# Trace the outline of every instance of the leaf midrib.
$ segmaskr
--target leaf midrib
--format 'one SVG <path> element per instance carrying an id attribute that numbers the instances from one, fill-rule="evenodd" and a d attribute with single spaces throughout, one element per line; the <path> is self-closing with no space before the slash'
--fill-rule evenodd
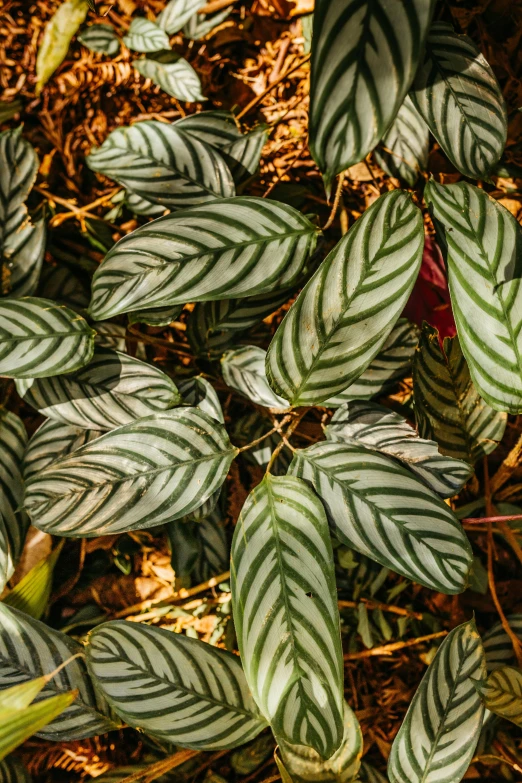
<path id="1" fill-rule="evenodd" d="M 0 345 L 8 343 L 17 343 L 25 341 L 44 340 L 65 337 L 90 337 L 96 334 L 91 328 L 84 330 L 78 330 L 67 332 L 57 332 L 19 336 L 8 338 L 4 338 L 0 332 Z"/>

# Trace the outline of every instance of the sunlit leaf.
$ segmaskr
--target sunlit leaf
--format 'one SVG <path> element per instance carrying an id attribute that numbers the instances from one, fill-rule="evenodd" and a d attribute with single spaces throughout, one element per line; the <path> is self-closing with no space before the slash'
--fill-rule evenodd
<path id="1" fill-rule="evenodd" d="M 222 408 L 219 399 L 215 390 L 211 383 L 202 376 L 198 376 L 185 380 L 179 383 L 178 388 L 184 402 L 191 406 L 199 408 L 219 422 L 224 423 L 224 418 Z"/>
<path id="2" fill-rule="evenodd" d="M 71 40 L 85 19 L 89 8 L 87 0 L 64 0 L 47 23 L 40 44 L 36 60 L 36 94 L 38 95 L 51 76 L 64 60 L 67 54 Z"/>
<path id="3" fill-rule="evenodd" d="M 54 568 L 62 548 L 60 543 L 50 554 L 35 565 L 2 600 L 5 604 L 36 619 L 40 619 L 48 608 L 51 591 Z"/>
<path id="4" fill-rule="evenodd" d="M 34 476 L 39 474 L 42 470 L 62 456 L 69 454 L 102 434 L 101 430 L 92 430 L 81 427 L 68 425 L 48 418 L 29 439 L 23 458 L 23 475 L 26 482 Z"/>
<path id="5" fill-rule="evenodd" d="M 144 17 L 136 17 L 131 22 L 128 33 L 123 39 L 124 44 L 129 48 L 142 53 L 155 52 L 165 49 L 170 49 L 170 44 L 168 36 L 164 29 L 154 22 Z"/>
<path id="6" fill-rule="evenodd" d="M 288 408 L 288 402 L 274 393 L 268 383 L 265 370 L 266 351 L 257 346 L 247 345 L 225 352 L 221 360 L 221 368 L 225 383 L 256 404 L 269 408 L 282 409 Z"/>
<path id="7" fill-rule="evenodd" d="M 170 0 L 158 16 L 157 21 L 158 25 L 164 29 L 170 35 L 179 32 L 182 28 L 206 2 L 206 0 Z"/>
<path id="8" fill-rule="evenodd" d="M 20 711 L 0 711 L 0 761 L 29 737 L 38 732 L 42 732 L 47 725 L 59 717 L 74 701 L 76 697 L 76 691 L 56 695 L 33 704 Z"/>

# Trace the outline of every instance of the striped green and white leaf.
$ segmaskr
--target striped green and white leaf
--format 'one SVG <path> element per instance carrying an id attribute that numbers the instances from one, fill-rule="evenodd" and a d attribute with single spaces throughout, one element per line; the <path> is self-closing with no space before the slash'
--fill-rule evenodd
<path id="1" fill-rule="evenodd" d="M 20 745 L 31 736 L 42 729 L 61 714 L 76 698 L 76 693 L 72 691 L 59 694 L 30 705 L 22 709 L 12 709 L 0 710 L 0 761 L 10 754 Z"/>
<path id="2" fill-rule="evenodd" d="M 23 422 L 12 412 L 1 410 L 0 415 L 0 592 L 2 591 L 13 574 L 17 563 L 22 552 L 29 522 L 26 514 L 18 511 L 23 499 L 22 463 L 27 441 L 27 435 Z"/>
<path id="3" fill-rule="evenodd" d="M 29 439 L 23 458 L 23 477 L 26 482 L 61 457 L 71 453 L 87 443 L 99 437 L 102 433 L 98 430 L 92 430 L 66 424 L 48 418 Z"/>
<path id="4" fill-rule="evenodd" d="M 424 244 L 424 234 L 422 214 L 405 191 L 394 190 L 378 198 L 334 248 L 304 288 L 276 332 L 267 354 L 267 376 L 274 391 L 293 405 L 315 405 L 327 400 L 345 389 L 363 373 L 383 347 L 404 307 L 415 282 L 420 266 Z"/>
<path id="5" fill-rule="evenodd" d="M 498 161 L 504 149 L 507 135 L 507 117 L 505 104 L 501 90 L 493 71 L 473 41 L 468 36 L 456 34 L 450 24 L 438 22 L 433 24 L 427 37 L 424 61 L 418 69 L 411 93 L 411 97 L 422 117 L 450 160 L 461 173 L 475 179 L 484 179 Z"/>
<path id="6" fill-rule="evenodd" d="M 12 378 L 40 378 L 72 372 L 86 365 L 92 357 L 94 348 L 94 333 L 85 320 L 66 307 L 57 305 L 45 299 L 28 297 L 18 300 L 0 300 L 0 375 Z"/>
<path id="7" fill-rule="evenodd" d="M 149 201 L 173 208 L 185 207 L 222 197 L 235 195 L 234 184 L 229 170 L 222 158 L 213 148 L 181 132 L 170 125 L 156 121 L 141 121 L 129 127 L 118 128 L 111 133 L 100 147 L 92 151 L 86 160 L 91 169 L 112 178 L 139 196 Z"/>
<path id="8" fill-rule="evenodd" d="M 89 301 L 89 290 L 83 280 L 73 274 L 69 268 L 64 266 L 53 266 L 46 264 L 42 271 L 39 287 L 39 293 L 44 299 L 51 300 L 56 304 L 65 305 L 71 309 L 77 311 L 81 314 L 88 307 Z M 56 249 L 53 248 L 53 255 Z"/>
<path id="9" fill-rule="evenodd" d="M 331 780 L 340 783 L 353 783 L 360 767 L 363 748 L 363 739 L 358 720 L 348 704 L 344 701 L 343 720 L 344 731 L 342 742 L 338 750 L 326 761 L 320 757 L 318 753 L 311 748 L 303 745 L 292 745 L 279 738 L 279 747 L 284 765 L 285 771 L 294 783 L 326 783 Z M 276 753 L 276 761 L 281 768 L 281 763 Z"/>
<path id="10" fill-rule="evenodd" d="M 412 187 L 417 183 L 420 173 L 425 171 L 428 163 L 429 141 L 429 132 L 427 126 L 415 107 L 409 95 L 407 95 L 395 119 L 374 152 L 374 157 L 379 166 L 390 176 L 402 180 Z"/>
<path id="11" fill-rule="evenodd" d="M 127 331 L 124 325 L 107 322 L 94 322 L 93 327 L 96 331 L 95 346 L 120 352 L 127 353 Z M 146 360 L 146 353 L 144 343 L 138 342 L 136 346 L 136 358 Z M 130 342 L 134 338 L 130 335 Z"/>
<path id="12" fill-rule="evenodd" d="M 326 401 L 325 405 L 331 408 L 335 408 L 351 400 L 358 400 L 371 399 L 387 393 L 401 380 L 411 374 L 412 359 L 419 340 L 419 329 L 404 318 L 400 318 L 395 325 L 380 351 L 367 368 L 348 388 Z"/>
<path id="13" fill-rule="evenodd" d="M 88 537 L 151 527 L 189 514 L 205 502 L 223 483 L 237 451 L 231 444 L 224 426 L 197 408 L 180 408 L 140 419 L 110 432 L 52 463 L 30 479 L 26 485 L 25 507 L 35 525 L 46 532 L 59 535 Z"/>
<path id="14" fill-rule="evenodd" d="M 511 664 L 515 660 L 515 656 L 512 643 L 510 638 L 499 621 L 490 628 L 482 637 L 488 671 L 492 671 L 498 668 Z M 512 614 L 506 616 L 511 628 L 522 642 L 522 614 Z"/>
<path id="15" fill-rule="evenodd" d="M 166 31 L 170 35 L 179 32 L 182 28 L 193 16 L 201 8 L 205 5 L 205 0 L 170 0 L 157 18 L 158 25 Z"/>
<path id="16" fill-rule="evenodd" d="M 445 594 L 456 594 L 465 590 L 472 560 L 471 548 L 459 521 L 442 499 L 411 473 L 387 457 L 355 444 L 324 441 L 295 452 L 289 473 L 309 481 L 324 503 L 333 532 L 342 543 L 414 581 Z"/>
<path id="17" fill-rule="evenodd" d="M 355 400 L 345 404 L 336 411 L 325 431 L 327 439 L 335 441 L 354 443 L 386 455 L 396 460 L 419 476 L 425 484 L 442 497 L 450 497 L 458 493 L 473 473 L 473 469 L 465 461 L 444 456 L 438 450 L 437 442 L 421 438 L 402 416 L 376 403 Z"/>
<path id="18" fill-rule="evenodd" d="M 129 314 L 129 324 L 143 323 L 156 327 L 167 326 L 177 319 L 183 309 L 182 305 L 138 311 Z"/>
<path id="19" fill-rule="evenodd" d="M 313 28 L 310 103 L 310 150 L 322 173 L 328 191 L 335 175 L 362 160 L 376 146 L 394 119 L 414 78 L 420 60 L 434 5 L 430 0 L 413 0 L 409 2 L 377 0 L 371 3 L 363 3 L 358 0 L 320 0 L 315 7 Z"/>
<path id="20" fill-rule="evenodd" d="M 366 762 L 362 762 L 360 772 L 360 778 L 361 783 L 388 783 L 388 780 L 377 770 Z"/>
<path id="21" fill-rule="evenodd" d="M 413 371 L 415 414 L 421 437 L 436 441 L 442 454 L 474 464 L 483 456 L 492 452 L 502 439 L 507 421 L 507 415 L 492 408 L 482 399 L 474 385 L 457 337 L 445 339 L 441 349 L 437 330 L 424 323 L 418 348 L 414 356 Z"/>
<path id="22" fill-rule="evenodd" d="M 73 656 L 82 652 L 83 648 L 69 637 L 0 602 L 0 692 L 14 685 L 25 682 L 49 673 Z M 108 708 L 104 699 L 95 691 L 87 672 L 82 656 L 67 664 L 45 686 L 40 694 L 41 698 L 52 696 L 77 689 L 78 696 L 72 705 L 59 717 L 39 732 L 38 736 L 48 740 L 61 741 L 70 741 L 98 735 L 117 728 L 117 724 L 108 716 Z"/>
<path id="23" fill-rule="evenodd" d="M 522 728 L 522 670 L 511 666 L 501 666 L 490 673 L 486 680 L 479 682 L 476 686 L 486 708 L 498 716 L 507 719 Z"/>
<path id="24" fill-rule="evenodd" d="M 2 761 L 0 761 L 0 783 L 32 783 L 32 777 L 24 766 L 19 758 L 14 755 L 9 755 Z"/>
<path id="25" fill-rule="evenodd" d="M 150 217 L 158 217 L 166 213 L 166 209 L 163 205 L 154 203 L 136 194 L 131 191 L 127 191 L 125 195 L 125 203 L 129 210 L 135 214 Z"/>
<path id="26" fill-rule="evenodd" d="M 227 18 L 230 14 L 233 8 L 229 7 L 212 14 L 202 14 L 198 13 L 192 16 L 183 28 L 183 35 L 190 40 L 202 40 Z"/>
<path id="27" fill-rule="evenodd" d="M 270 131 L 266 126 L 260 126 L 247 133 L 242 135 L 234 142 L 226 147 L 222 148 L 221 152 L 231 172 L 237 186 L 242 184 L 255 175 L 258 169 L 263 148 L 267 141 Z"/>
<path id="28" fill-rule="evenodd" d="M 183 518 L 183 520 L 190 521 L 199 522 L 207 517 L 215 510 L 221 495 L 223 487 L 219 487 L 204 503 L 192 512 Z"/>
<path id="29" fill-rule="evenodd" d="M 163 28 L 154 22 L 144 17 L 137 17 L 132 20 L 128 33 L 123 39 L 124 44 L 130 49 L 144 53 L 155 52 L 166 49 L 170 49 L 169 37 Z"/>
<path id="30" fill-rule="evenodd" d="M 91 51 L 105 54 L 109 56 L 115 56 L 120 51 L 120 42 L 113 26 L 109 24 L 100 23 L 91 25 L 83 30 L 77 37 L 79 42 Z"/>
<path id="31" fill-rule="evenodd" d="M 129 423 L 136 419 L 167 410 L 180 403 L 181 397 L 174 382 L 158 368 L 112 349 L 96 347 L 92 360 L 88 366 L 73 374 L 49 378 L 17 380 L 17 391 L 22 399 L 45 416 L 65 424 L 92 430 L 109 430 Z"/>
<path id="32" fill-rule="evenodd" d="M 202 101 L 206 100 L 201 90 L 201 82 L 197 73 L 187 60 L 182 57 L 171 54 L 167 57 L 159 57 L 155 59 L 146 58 L 133 61 L 133 67 L 144 77 L 149 79 L 169 95 L 181 101 L 190 102 Z M 196 155 L 200 154 L 203 147 L 198 147 Z"/>
<path id="33" fill-rule="evenodd" d="M 30 220 L 25 202 L 34 183 L 38 169 L 38 158 L 31 144 L 22 137 L 22 125 L 17 128 L 0 133 L 0 157 L 2 164 L 0 175 L 0 259 L 2 275 L 1 294 L 17 298 L 34 294 L 37 287 L 45 249 L 45 221 L 42 219 L 33 224 Z"/>
<path id="34" fill-rule="evenodd" d="M 216 392 L 211 383 L 202 376 L 197 376 L 185 380 L 179 383 L 178 388 L 184 402 L 191 406 L 199 408 L 219 422 L 224 423 L 224 417 L 220 401 Z"/>
<path id="35" fill-rule="evenodd" d="M 247 498 L 236 525 L 232 546 L 231 567 L 231 585 L 234 619 L 240 652 L 247 681 L 261 712 L 271 724 L 276 736 L 290 743 L 312 747 L 322 758 L 328 758 L 340 747 L 343 735 L 343 666 L 332 550 L 327 518 L 320 501 L 306 483 L 294 477 L 275 477 L 268 474 Z"/>
<path id="36" fill-rule="evenodd" d="M 93 277 L 91 313 L 95 319 L 106 319 L 118 314 L 151 308 L 171 306 L 188 302 L 260 295 L 291 287 L 302 277 L 315 247 L 318 231 L 306 218 L 293 208 L 278 202 L 257 198 L 238 197 L 234 199 L 224 199 L 168 215 L 141 227 L 118 242 L 108 254 Z"/>
<path id="37" fill-rule="evenodd" d="M 273 392 L 268 383 L 265 368 L 266 351 L 258 346 L 248 345 L 227 351 L 221 359 L 221 369 L 225 383 L 255 404 L 274 409 L 285 409 L 289 407 L 288 402 Z"/>
<path id="38" fill-rule="evenodd" d="M 131 726 L 138 726 L 148 734 L 176 745 L 203 750 L 217 750 L 234 747 L 254 738 L 267 725 L 259 713 L 250 693 L 238 658 L 223 650 L 182 635 L 156 628 L 123 621 L 115 621 L 98 626 L 92 633 L 86 652 L 89 669 L 97 684 L 115 711 Z"/>
<path id="39" fill-rule="evenodd" d="M 201 556 L 195 564 L 194 575 L 196 583 L 200 583 L 227 571 L 229 567 L 230 555 L 230 548 L 224 524 L 223 516 L 217 507 L 210 515 L 196 523 L 201 545 Z"/>
<path id="40" fill-rule="evenodd" d="M 492 198 L 483 190 L 464 182 L 442 187 L 431 180 L 425 190 L 425 196 L 443 243 L 447 263 L 449 287 L 460 343 L 474 383 L 483 399 L 497 410 L 512 413 L 522 412 L 522 341 L 521 330 L 522 294 L 522 228 L 508 210 Z"/>
<path id="41" fill-rule="evenodd" d="M 484 708 L 472 681 L 483 680 L 486 675 L 484 652 L 474 621 L 463 624 L 454 629 L 443 642 L 423 678 L 411 703 L 403 723 L 393 743 L 388 764 L 388 775 L 391 783 L 424 783 L 428 781 L 437 781 L 441 783 L 458 783 L 466 772 L 473 756 L 482 727 Z"/>

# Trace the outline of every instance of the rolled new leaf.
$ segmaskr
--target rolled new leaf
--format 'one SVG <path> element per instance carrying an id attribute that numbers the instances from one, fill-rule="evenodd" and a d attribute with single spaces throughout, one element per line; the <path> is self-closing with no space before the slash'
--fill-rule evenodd
<path id="1" fill-rule="evenodd" d="M 93 430 L 109 430 L 146 416 L 172 408 L 180 402 L 181 398 L 176 386 L 170 378 L 158 368 L 117 351 L 107 348 L 96 348 L 92 360 L 88 366 L 73 374 L 51 378 L 21 380 L 17 382 L 17 391 L 24 401 L 49 418 L 73 426 Z"/>
<path id="2" fill-rule="evenodd" d="M 267 376 L 274 391 L 293 405 L 313 405 L 321 403 L 347 388 L 362 374 L 384 345 L 403 309 L 415 282 L 420 266 L 424 244 L 423 216 L 406 192 L 395 190 L 380 197 L 352 227 L 317 270 L 290 309 L 271 342 L 267 357 Z"/>
<path id="3" fill-rule="evenodd" d="M 86 365 L 92 359 L 95 332 L 89 327 L 86 321 L 71 310 L 45 299 L 28 297 L 17 300 L 0 300 L 0 374 L 12 378 L 40 378 L 72 372 Z"/>
<path id="4" fill-rule="evenodd" d="M 203 750 L 216 750 L 235 747 L 252 739 L 267 725 L 259 713 L 250 693 L 238 658 L 223 650 L 182 635 L 156 628 L 123 621 L 115 621 L 98 626 L 91 635 L 87 649 L 87 663 L 93 678 L 115 711 L 126 722 L 161 740 L 185 747 Z"/>
<path id="5" fill-rule="evenodd" d="M 381 564 L 425 586 L 446 594 L 456 594 L 465 590 L 472 561 L 472 551 L 461 525 L 449 507 L 431 490 L 410 472 L 388 458 L 356 444 L 325 441 L 296 452 L 288 472 L 310 482 L 324 503 L 333 532 L 341 542 Z"/>
<path id="6" fill-rule="evenodd" d="M 46 532 L 59 535 L 88 537 L 151 527 L 187 515 L 199 507 L 223 484 L 237 449 L 231 445 L 224 426 L 197 408 L 182 408 L 140 419 L 110 432 L 52 463 L 28 480 L 26 486 L 25 507 L 35 525 Z"/>
<path id="7" fill-rule="evenodd" d="M 232 547 L 231 570 L 234 619 L 246 678 L 255 700 L 277 736 L 292 744 L 308 745 L 322 758 L 329 758 L 341 745 L 343 734 L 343 668 L 333 560 L 327 519 L 319 499 L 306 483 L 295 477 L 275 477 L 268 474 L 247 498 L 236 527 Z"/>
<path id="8" fill-rule="evenodd" d="M 514 413 L 522 412 L 522 335 L 519 324 L 522 305 L 522 228 L 508 210 L 492 198 L 483 190 L 464 182 L 443 186 L 431 181 L 425 189 L 425 197 L 440 235 L 447 262 L 450 294 L 460 343 L 474 383 L 483 399 L 496 410 Z"/>
<path id="9" fill-rule="evenodd" d="M 322 172 L 328 191 L 336 174 L 363 159 L 377 144 L 392 122 L 412 82 L 420 60 L 434 5 L 430 0 L 377 0 L 371 3 L 362 3 L 357 0 L 319 0 L 315 6 L 313 31 L 310 100 L 310 147 L 312 155 Z"/>
<path id="10" fill-rule="evenodd" d="M 48 674 L 73 656 L 82 652 L 83 648 L 69 637 L 14 609 L 0 603 L 0 691 L 20 683 Z M 104 733 L 118 727 L 108 715 L 108 708 L 105 701 L 94 689 L 89 677 L 82 657 L 77 657 L 61 669 L 45 686 L 41 692 L 41 698 L 62 694 L 74 690 L 79 691 L 76 700 L 65 712 L 39 732 L 39 736 L 47 740 L 62 741 L 78 740 Z"/>
<path id="11" fill-rule="evenodd" d="M 248 345 L 233 349 L 225 352 L 221 359 L 221 367 L 225 383 L 245 397 L 255 403 L 262 406 L 275 409 L 283 409 L 288 408 L 288 402 L 274 393 L 268 383 L 265 368 L 266 351 L 258 346 Z"/>
<path id="12" fill-rule="evenodd" d="M 522 670 L 511 666 L 502 666 L 494 670 L 487 678 L 476 685 L 477 690 L 481 697 L 486 708 L 495 714 L 508 720 L 522 728 Z"/>
<path id="13" fill-rule="evenodd" d="M 388 775 L 391 783 L 423 783 L 428 780 L 458 783 L 466 772 L 475 750 L 482 726 L 484 709 L 473 682 L 485 678 L 485 664 L 483 648 L 474 621 L 463 624 L 454 629 L 443 642 L 422 680 L 411 703 L 403 723 L 393 743 L 388 764 Z"/>
<path id="14" fill-rule="evenodd" d="M 315 246 L 318 230 L 294 208 L 278 202 L 257 198 L 238 197 L 234 199 L 216 200 L 212 203 L 177 212 L 159 219 L 140 228 L 117 243 L 108 254 L 93 277 L 91 313 L 95 319 L 107 319 L 117 314 L 196 301 L 207 301 L 259 295 L 291 287 L 303 274 Z"/>

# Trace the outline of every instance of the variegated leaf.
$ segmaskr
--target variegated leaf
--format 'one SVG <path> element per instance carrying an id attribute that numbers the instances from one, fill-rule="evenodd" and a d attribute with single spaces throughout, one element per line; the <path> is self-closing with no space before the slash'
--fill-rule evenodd
<path id="1" fill-rule="evenodd" d="M 268 474 L 250 494 L 241 512 L 234 534 L 231 563 L 231 584 L 236 631 L 246 678 L 255 700 L 277 736 L 293 744 L 308 745 L 324 758 L 330 757 L 341 745 L 343 734 L 343 667 L 332 551 L 327 519 L 319 499 L 306 483 L 294 477 L 275 477 Z"/>
<path id="2" fill-rule="evenodd" d="M 225 528 L 222 514 L 218 507 L 206 517 L 196 524 L 201 546 L 201 555 L 195 565 L 194 576 L 196 583 L 200 583 L 227 571 L 229 567 L 230 557 L 230 547 Z"/>
<path id="3" fill-rule="evenodd" d="M 150 217 L 158 217 L 166 213 L 167 209 L 161 204 L 157 204 L 147 200 L 142 196 L 137 195 L 131 191 L 127 191 L 125 197 L 125 203 L 129 210 L 135 214 Z"/>
<path id="4" fill-rule="evenodd" d="M 365 447 L 389 456 L 397 460 L 420 477 L 426 485 L 443 497 L 450 497 L 458 493 L 473 473 L 473 469 L 464 461 L 442 455 L 438 450 L 437 442 L 421 438 L 403 417 L 387 408 L 371 402 L 352 401 L 345 404 L 338 409 L 325 430 L 326 438 L 336 441 L 359 443 Z"/>
<path id="5" fill-rule="evenodd" d="M 310 482 L 323 501 L 334 533 L 341 542 L 381 564 L 425 586 L 446 594 L 460 593 L 465 589 L 472 560 L 471 548 L 460 523 L 451 510 L 442 500 L 411 473 L 388 458 L 355 444 L 325 441 L 296 452 L 288 472 Z"/>
<path id="6" fill-rule="evenodd" d="M 503 666 L 496 668 L 484 681 L 479 682 L 476 686 L 486 708 L 495 714 L 512 722 L 522 728 L 522 670 L 511 666 Z"/>
<path id="7" fill-rule="evenodd" d="M 136 51 L 145 53 L 152 52 L 156 52 L 165 49 L 170 49 L 169 37 L 163 28 L 154 22 L 144 17 L 137 17 L 132 20 L 128 33 L 123 39 L 123 41 L 127 47 Z"/>
<path id="8" fill-rule="evenodd" d="M 66 536 L 88 537 L 151 527 L 189 514 L 205 502 L 222 484 L 237 450 L 231 445 L 223 425 L 197 408 L 180 408 L 140 419 L 110 432 L 52 463 L 30 479 L 26 485 L 25 507 L 35 525 L 46 532 Z"/>
<path id="9" fill-rule="evenodd" d="M 367 368 L 386 342 L 408 298 L 419 270 L 424 246 L 423 216 L 406 192 L 394 190 L 380 197 L 350 229 L 314 274 L 288 312 L 275 334 L 267 354 L 267 373 L 270 384 L 276 393 L 294 405 L 315 405 L 327 400 L 350 386 Z"/>
<path id="10" fill-rule="evenodd" d="M 230 653 L 176 633 L 135 623 L 116 621 L 98 626 L 91 635 L 87 653 L 88 667 L 98 686 L 116 712 L 131 726 L 138 726 L 153 736 L 176 745 L 204 750 L 216 750 L 241 745 L 256 736 L 267 725 L 259 714 L 249 691 L 238 658 Z"/>
<path id="11" fill-rule="evenodd" d="M 224 424 L 224 418 L 222 408 L 216 392 L 213 386 L 202 376 L 197 376 L 183 381 L 178 386 L 179 390 L 184 402 L 191 406 L 199 408 L 213 418 Z"/>
<path id="12" fill-rule="evenodd" d="M 192 16 L 205 4 L 205 0 L 170 0 L 166 5 L 157 18 L 157 23 L 170 35 L 179 32 Z"/>
<path id="13" fill-rule="evenodd" d="M 492 626 L 482 637 L 488 671 L 492 671 L 500 667 L 511 664 L 515 659 L 512 641 L 504 629 L 500 621 Z M 522 642 L 522 614 L 513 614 L 505 616 L 511 628 Z"/>
<path id="14" fill-rule="evenodd" d="M 482 725 L 484 708 L 472 681 L 484 679 L 486 671 L 483 648 L 473 620 L 472 621 L 456 627 L 443 642 L 422 680 L 409 708 L 403 723 L 393 743 L 388 764 L 388 775 L 391 783 L 424 783 L 429 780 L 441 783 L 459 783 L 466 772 L 475 751 Z"/>
<path id="15" fill-rule="evenodd" d="M 221 359 L 221 369 L 225 383 L 245 397 L 256 404 L 275 409 L 285 409 L 289 407 L 288 402 L 274 393 L 268 383 L 265 370 L 266 351 L 258 346 L 246 345 L 226 352 Z"/>
<path id="16" fill-rule="evenodd" d="M 26 482 L 34 476 L 39 474 L 42 470 L 61 457 L 71 453 L 87 443 L 99 437 L 102 433 L 98 430 L 92 430 L 65 424 L 48 418 L 29 439 L 23 458 L 23 477 Z"/>
<path id="17" fill-rule="evenodd" d="M 203 301 L 265 294 L 290 287 L 303 275 L 315 246 L 318 231 L 308 220 L 293 208 L 278 202 L 257 198 L 238 197 L 234 199 L 225 199 L 165 216 L 140 228 L 118 242 L 108 254 L 93 278 L 91 313 L 96 319 L 105 319 L 124 312 Z"/>
<path id="18" fill-rule="evenodd" d="M 170 378 L 158 368 L 117 351 L 107 348 L 96 348 L 91 363 L 76 373 L 49 378 L 17 380 L 17 391 L 24 401 L 49 418 L 66 424 L 91 430 L 109 430 L 149 415 L 169 409 L 180 403 L 181 398 L 176 386 Z"/>
<path id="19" fill-rule="evenodd" d="M 458 337 L 446 338 L 441 348 L 437 330 L 424 324 L 419 344 L 414 359 L 413 370 L 415 413 L 420 435 L 436 441 L 442 454 L 455 458 L 463 459 L 472 464 L 495 449 L 503 436 L 507 421 L 507 415 L 492 408 L 480 397 L 471 379 L 468 367 L 462 353 Z"/>
<path id="20" fill-rule="evenodd" d="M 422 117 L 446 154 L 460 172 L 474 179 L 484 179 L 498 161 L 504 149 L 507 133 L 507 114 L 500 87 L 491 68 L 472 40 L 466 36 L 456 34 L 451 25 L 444 22 L 437 22 L 432 25 L 427 39 L 424 60 L 416 74 L 411 96 Z"/>
<path id="21" fill-rule="evenodd" d="M 429 143 L 429 133 L 428 128 L 412 102 L 411 98 L 407 95 L 394 121 L 382 139 L 380 145 L 374 150 L 374 157 L 379 166 L 390 176 L 405 181 L 409 186 L 413 187 L 417 181 L 420 173 L 426 170 L 428 161 Z"/>
<path id="22" fill-rule="evenodd" d="M 20 683 L 48 674 L 72 656 L 82 652 L 82 647 L 69 637 L 0 602 L 0 691 Z M 76 740 L 104 733 L 118 727 L 108 715 L 108 708 L 104 699 L 96 693 L 88 675 L 83 658 L 79 657 L 60 670 L 45 686 L 41 692 L 40 699 L 72 690 L 78 689 L 78 697 L 65 712 L 39 732 L 39 736 L 47 740 L 62 741 Z"/>
<path id="23" fill-rule="evenodd" d="M 167 93 L 181 101 L 190 102 L 207 100 L 201 90 L 201 82 L 197 73 L 187 60 L 182 57 L 170 53 L 168 57 L 159 57 L 155 59 L 147 58 L 133 61 L 133 65 L 142 76 L 149 79 Z M 200 155 L 204 148 L 199 146 L 196 151 L 196 155 Z M 217 167 L 217 155 L 213 162 Z"/>
<path id="24" fill-rule="evenodd" d="M 358 0 L 317 0 L 314 14 L 310 98 L 310 146 L 312 155 L 322 172 L 328 191 L 335 175 L 363 159 L 377 144 L 392 122 L 412 82 L 420 60 L 434 5 L 431 0 L 377 0 L 369 4 Z"/>
<path id="25" fill-rule="evenodd" d="M 512 413 L 522 413 L 522 228 L 508 210 L 491 197 L 483 190 L 464 182 L 443 186 L 431 181 L 425 189 L 425 198 L 434 217 L 446 255 L 449 287 L 460 343 L 474 383 L 483 399 L 497 410 Z"/>
<path id="26" fill-rule="evenodd" d="M 0 783 L 32 783 L 33 779 L 19 758 L 11 754 L 0 762 Z"/>
<path id="27" fill-rule="evenodd" d="M 183 27 L 183 35 L 191 40 L 202 40 L 226 19 L 230 14 L 233 8 L 229 7 L 212 14 L 204 14 L 198 13 L 193 15 Z"/>
<path id="28" fill-rule="evenodd" d="M 78 34 L 77 38 L 80 43 L 91 51 L 105 54 L 109 56 L 115 56 L 120 51 L 120 42 L 113 26 L 109 24 L 100 23 L 91 25 L 83 30 Z"/>
<path id="29" fill-rule="evenodd" d="M 92 357 L 94 346 L 94 333 L 85 320 L 69 309 L 44 299 L 27 297 L 19 300 L 0 300 L 0 374 L 12 378 L 40 378 L 72 372 L 86 365 Z"/>
<path id="30" fill-rule="evenodd" d="M 231 174 L 222 157 L 211 147 L 167 124 L 156 121 L 142 121 L 127 127 L 118 128 L 111 133 L 99 148 L 92 150 L 86 161 L 91 169 L 114 179 L 137 195 L 149 201 L 173 208 L 186 207 L 222 197 L 233 196 L 235 191 Z"/>
<path id="31" fill-rule="evenodd" d="M 13 412 L 2 410 L 0 414 L 0 592 L 2 591 L 14 572 L 17 563 L 22 552 L 29 522 L 26 514 L 18 510 L 23 500 L 22 461 L 27 442 L 27 436 L 24 424 Z"/>

